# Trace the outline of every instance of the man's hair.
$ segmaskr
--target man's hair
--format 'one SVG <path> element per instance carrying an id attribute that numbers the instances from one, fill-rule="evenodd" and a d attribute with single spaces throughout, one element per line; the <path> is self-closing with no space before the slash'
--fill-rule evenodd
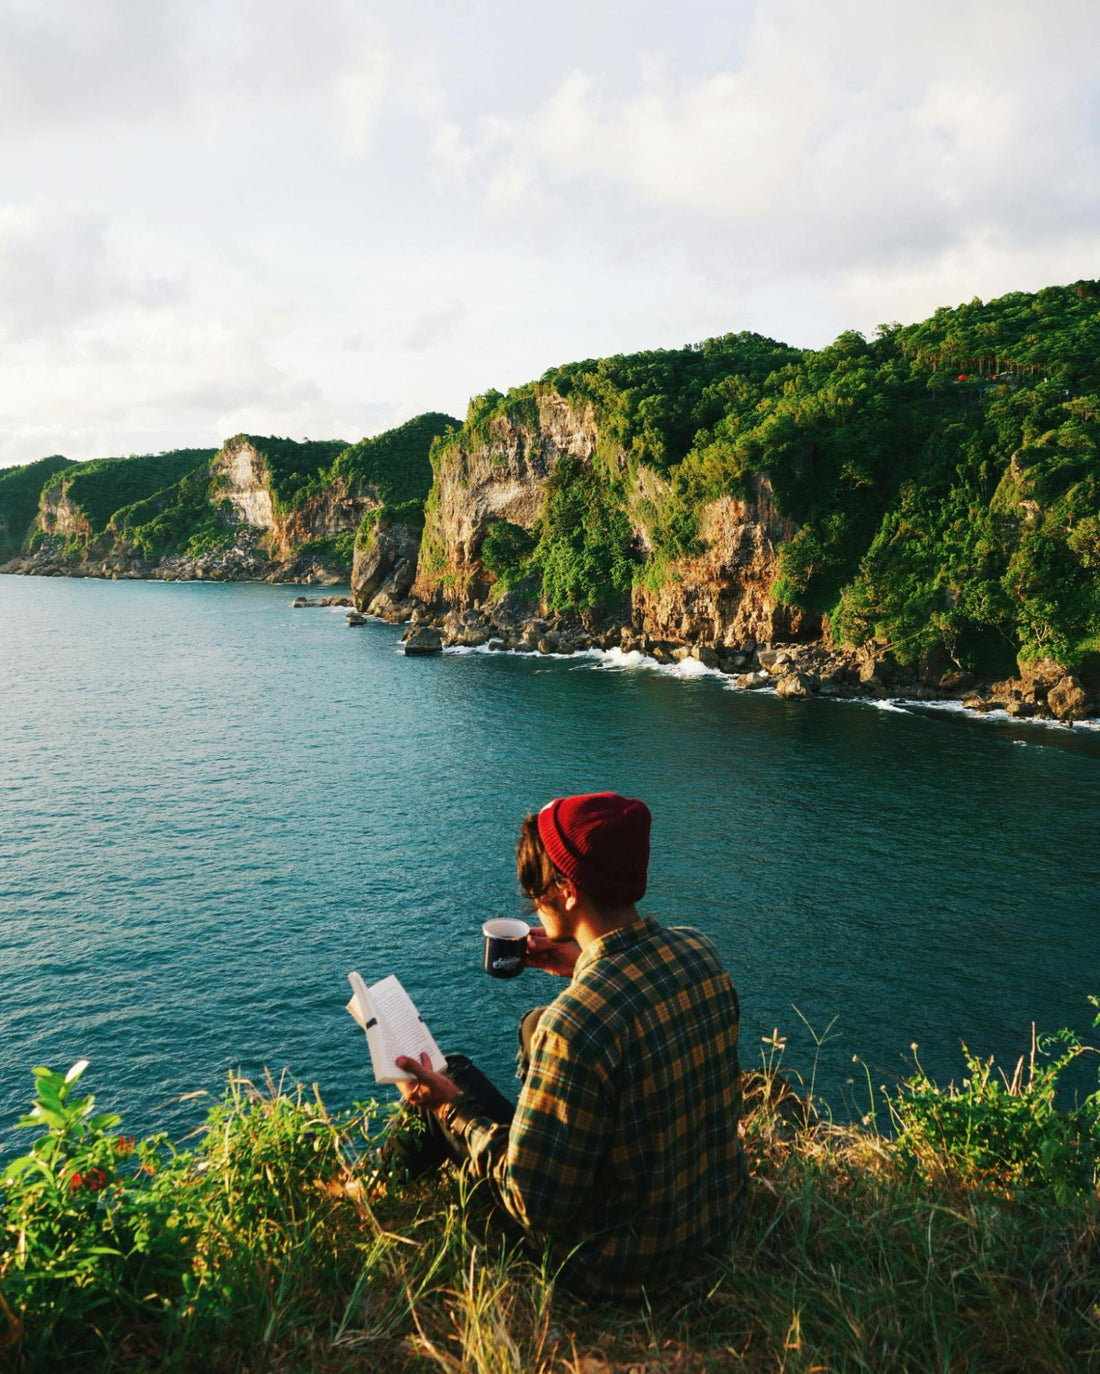
<path id="1" fill-rule="evenodd" d="M 519 883 L 528 899 L 535 903 L 554 882 L 573 881 L 575 887 L 581 888 L 597 911 L 612 911 L 618 904 L 597 897 L 581 884 L 571 879 L 554 864 L 539 833 L 537 816 L 529 813 L 522 823 L 520 837 L 517 847 L 517 875 Z"/>
<path id="2" fill-rule="evenodd" d="M 564 876 L 551 860 L 539 833 L 537 816 L 529 813 L 523 821 L 517 849 L 517 877 L 521 887 L 529 899 L 536 900 L 556 881 L 561 880 Z"/>

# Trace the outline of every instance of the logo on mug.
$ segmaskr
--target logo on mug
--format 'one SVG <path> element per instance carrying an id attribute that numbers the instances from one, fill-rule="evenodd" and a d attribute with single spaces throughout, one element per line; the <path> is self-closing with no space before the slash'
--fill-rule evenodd
<path id="1" fill-rule="evenodd" d="M 516 956 L 500 958 L 492 960 L 492 968 L 499 970 L 515 969 L 519 966 L 521 962 L 520 958 Z"/>

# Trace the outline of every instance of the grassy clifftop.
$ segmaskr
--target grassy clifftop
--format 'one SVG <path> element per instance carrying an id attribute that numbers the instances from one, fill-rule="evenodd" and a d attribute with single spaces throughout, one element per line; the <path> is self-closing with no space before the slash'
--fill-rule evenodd
<path id="1" fill-rule="evenodd" d="M 371 1103 L 334 1117 L 316 1095 L 232 1082 L 198 1144 L 184 1151 L 162 1135 L 136 1141 L 82 1092 L 80 1064 L 65 1076 L 37 1068 L 37 1104 L 21 1124 L 35 1135 L 27 1153 L 6 1167 L 0 1216 L 0 1368 L 116 1370 L 476 1371 L 482 1374 L 610 1374 L 631 1371 L 992 1371 L 1068 1373 L 1100 1368 L 1100 1092 L 1075 1105 L 1055 1104 L 1059 1077 L 1085 1048 L 1066 1032 L 1046 1040 L 1006 1076 L 968 1057 L 960 1085 L 938 1088 L 919 1073 L 889 1092 L 867 1086 L 862 1124 L 834 1125 L 822 1104 L 790 1096 L 777 1074 L 784 1042 L 770 1036 L 762 1069 L 749 1076 L 744 1137 L 755 1184 L 728 1249 L 648 1305 L 587 1305 L 566 1293 L 547 1264 L 504 1243 L 487 1219 L 486 1198 L 459 1173 L 411 1186 L 380 1175 L 371 1150 L 387 1114 Z"/>

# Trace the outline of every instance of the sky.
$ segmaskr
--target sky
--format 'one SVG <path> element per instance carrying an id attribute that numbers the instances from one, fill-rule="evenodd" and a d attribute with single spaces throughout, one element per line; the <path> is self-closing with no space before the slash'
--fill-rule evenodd
<path id="1" fill-rule="evenodd" d="M 218 444 L 238 431 L 354 441 L 432 409 L 463 417 L 471 394 L 522 384 L 563 361 L 683 344 L 746 328 L 801 347 L 822 347 L 845 329 L 919 320 L 939 306 L 1100 275 L 1100 8 L 1093 0 L 898 3 L 894 0 L 565 0 L 538 6 L 513 0 L 0 0 L 0 467 L 60 452 L 74 459 Z"/>

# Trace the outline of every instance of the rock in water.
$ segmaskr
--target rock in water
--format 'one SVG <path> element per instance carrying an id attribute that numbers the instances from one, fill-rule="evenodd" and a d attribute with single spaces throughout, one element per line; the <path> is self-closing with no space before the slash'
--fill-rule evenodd
<path id="1" fill-rule="evenodd" d="M 349 597 L 343 596 L 327 596 L 319 598 L 311 598 L 300 594 L 294 598 L 291 604 L 291 608 L 324 608 L 333 606 L 340 607 L 350 607 L 352 603 Z"/>
<path id="2" fill-rule="evenodd" d="M 405 654 L 412 656 L 437 654 L 442 652 L 443 644 L 441 636 L 433 629 L 427 626 L 418 626 L 409 635 L 405 641 L 404 650 Z"/>
<path id="3" fill-rule="evenodd" d="M 1050 688 L 1047 695 L 1047 704 L 1051 712 L 1058 720 L 1070 722 L 1084 718 L 1087 713 L 1087 694 L 1081 682 L 1074 676 L 1066 675 Z"/>
<path id="4" fill-rule="evenodd" d="M 814 681 L 809 675 L 795 671 L 780 676 L 776 684 L 776 695 L 783 698 L 807 698 L 811 696 L 815 685 Z"/>
<path id="5" fill-rule="evenodd" d="M 364 625 L 368 623 L 367 618 L 355 610 L 349 610 L 346 614 L 346 624 L 350 627 L 355 627 Z"/>

